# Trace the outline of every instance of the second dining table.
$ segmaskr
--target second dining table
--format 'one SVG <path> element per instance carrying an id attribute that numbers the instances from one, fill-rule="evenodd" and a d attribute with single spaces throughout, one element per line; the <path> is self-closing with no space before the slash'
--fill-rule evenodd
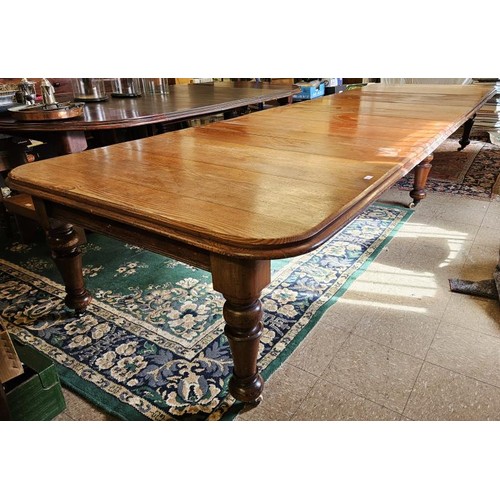
<path id="1" fill-rule="evenodd" d="M 251 105 L 261 105 L 267 102 L 276 101 L 281 104 L 291 102 L 292 96 L 300 92 L 299 86 L 249 81 L 251 82 L 221 82 L 183 85 L 171 85 L 168 94 L 144 94 L 138 97 L 115 97 L 109 96 L 107 100 L 98 102 L 86 102 L 81 116 L 69 119 L 42 121 L 18 121 L 7 112 L 0 114 L 0 133 L 23 136 L 46 142 L 52 145 L 56 154 L 68 154 L 82 151 L 88 148 L 88 134 L 104 134 L 107 140 L 103 145 L 121 141 L 115 138 L 125 131 L 142 131 L 136 138 L 153 134 L 144 131 L 146 127 L 159 124 L 168 125 L 213 114 L 224 113 L 228 114 Z M 57 98 L 60 103 L 74 98 L 71 94 L 59 94 Z"/>

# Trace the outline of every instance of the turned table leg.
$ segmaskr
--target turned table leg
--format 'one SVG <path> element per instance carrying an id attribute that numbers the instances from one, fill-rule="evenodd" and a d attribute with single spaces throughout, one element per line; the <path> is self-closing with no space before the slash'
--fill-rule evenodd
<path id="1" fill-rule="evenodd" d="M 51 251 L 51 255 L 64 281 L 66 293 L 65 303 L 69 308 L 74 309 L 76 314 L 79 315 L 83 313 L 91 301 L 91 294 L 85 289 L 83 277 L 81 251 L 79 247 L 79 237 L 72 225 L 62 223 L 50 228 L 47 232 L 47 238 Z"/>
<path id="2" fill-rule="evenodd" d="M 414 172 L 414 186 L 412 191 L 410 191 L 410 196 L 414 199 L 409 205 L 410 208 L 414 208 L 420 201 L 426 197 L 425 187 L 430 170 L 432 166 L 431 163 L 433 158 L 432 154 L 425 158 L 422 162 L 415 167 Z"/>
<path id="3" fill-rule="evenodd" d="M 469 138 L 476 114 L 473 115 L 473 116 L 464 123 L 463 130 L 462 138 L 459 141 L 460 146 L 462 146 L 458 148 L 458 152 L 459 151 L 463 150 L 470 142 Z"/>
<path id="4" fill-rule="evenodd" d="M 91 294 L 85 289 L 83 277 L 81 251 L 79 246 L 82 242 L 81 237 L 72 225 L 50 218 L 47 212 L 47 208 L 43 200 L 33 197 L 33 201 L 38 221 L 42 227 L 46 234 L 52 257 L 62 277 L 67 295 L 66 294 L 65 303 L 69 308 L 74 309 L 77 315 L 83 314 L 91 301 Z"/>
<path id="5" fill-rule="evenodd" d="M 255 261 L 231 258 L 213 254 L 211 258 L 211 270 L 214 289 L 222 293 L 226 300 L 223 311 L 224 317 L 226 322 L 225 333 L 229 340 L 234 363 L 233 374 L 229 383 L 229 389 L 232 396 L 241 401 L 249 403 L 254 403 L 259 401 L 263 390 L 264 382 L 258 371 L 257 364 L 259 341 L 262 331 L 262 308 L 260 298 L 261 291 L 270 281 L 270 262 L 259 260 Z"/>

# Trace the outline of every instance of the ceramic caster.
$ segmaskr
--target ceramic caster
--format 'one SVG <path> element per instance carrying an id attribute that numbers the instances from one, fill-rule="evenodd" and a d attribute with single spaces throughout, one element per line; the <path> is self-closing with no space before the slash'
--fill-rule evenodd
<path id="1" fill-rule="evenodd" d="M 263 400 L 263 396 L 261 393 L 255 400 L 251 402 L 247 402 L 246 405 L 247 406 L 250 408 L 257 407 Z"/>

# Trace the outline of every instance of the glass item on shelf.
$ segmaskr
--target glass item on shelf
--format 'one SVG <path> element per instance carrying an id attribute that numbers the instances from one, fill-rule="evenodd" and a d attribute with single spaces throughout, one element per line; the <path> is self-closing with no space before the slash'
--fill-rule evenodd
<path id="1" fill-rule="evenodd" d="M 168 78 L 142 78 L 143 86 L 145 94 L 168 94 L 169 92 Z"/>
<path id="2" fill-rule="evenodd" d="M 104 80 L 101 78 L 78 78 L 72 80 L 73 93 L 75 101 L 81 101 L 94 102 L 106 100 L 108 97 L 105 91 Z"/>
<path id="3" fill-rule="evenodd" d="M 112 80 L 112 97 L 138 97 L 142 95 L 141 84 L 141 80 L 138 78 L 116 78 Z"/>

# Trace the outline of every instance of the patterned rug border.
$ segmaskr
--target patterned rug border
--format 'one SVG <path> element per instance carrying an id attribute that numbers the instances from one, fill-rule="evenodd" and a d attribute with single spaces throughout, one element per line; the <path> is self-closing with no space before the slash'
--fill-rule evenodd
<path id="1" fill-rule="evenodd" d="M 426 184 L 426 190 L 427 194 L 433 194 L 444 195 L 467 198 L 484 201 L 500 201 L 500 172 L 499 168 L 485 167 L 484 164 L 490 163 L 498 161 L 495 157 L 500 157 L 500 148 L 484 139 L 471 139 L 471 142 L 483 142 L 482 146 L 474 158 L 466 173 L 462 182 L 440 180 L 432 178 L 432 169 Z M 410 171 L 407 175 L 400 179 L 395 185 L 401 191 L 411 191 L 413 188 L 414 172 Z M 482 184 L 483 182 L 487 182 L 487 188 Z"/>
<path id="2" fill-rule="evenodd" d="M 388 234 L 382 234 L 378 237 L 382 240 L 376 242 L 376 246 L 371 248 L 371 252 L 361 264 L 331 296 L 315 310 L 304 326 L 300 328 L 292 339 L 276 356 L 269 364 L 262 369 L 262 375 L 266 381 L 288 358 L 315 326 L 326 311 L 343 295 L 354 281 L 360 276 L 383 249 L 392 239 L 411 216 L 413 211 L 399 205 L 393 204 L 376 203 L 376 205 L 388 208 L 395 208 L 401 211 L 401 215 L 395 225 L 388 229 Z M 125 420 L 177 420 L 155 409 L 149 417 L 137 410 L 127 402 L 120 401 L 117 397 L 108 393 L 96 385 L 93 381 L 85 379 L 78 375 L 70 368 L 63 365 L 55 359 L 54 361 L 57 366 L 61 379 L 62 384 L 115 417 Z M 209 416 L 206 420 L 233 420 L 244 407 L 242 403 L 234 400 L 231 396 L 227 396 L 223 401 Z M 18 325 L 10 325 L 16 330 L 24 331 L 26 336 L 36 340 L 40 340 Z M 59 292 L 63 287 L 46 278 L 41 277 Z M 13 332 L 22 342 L 24 337 Z M 278 275 L 282 273 L 283 269 L 277 272 Z M 305 314 L 298 322 L 304 320 Z M 59 293 L 54 294 L 59 297 Z"/>
<path id="3" fill-rule="evenodd" d="M 429 174 L 428 181 L 440 182 L 447 184 L 462 184 L 467 174 L 478 155 L 484 147 L 484 141 L 471 140 L 466 149 L 462 151 L 458 150 L 458 141 L 452 138 L 448 138 L 434 151 L 431 170 Z M 454 166 L 455 173 L 457 174 L 457 178 L 453 179 L 439 177 L 439 172 L 443 167 L 443 162 L 449 166 L 449 162 L 458 162 L 458 168 L 459 172 L 456 172 L 457 166 Z M 464 162 L 460 166 L 460 160 Z"/>

